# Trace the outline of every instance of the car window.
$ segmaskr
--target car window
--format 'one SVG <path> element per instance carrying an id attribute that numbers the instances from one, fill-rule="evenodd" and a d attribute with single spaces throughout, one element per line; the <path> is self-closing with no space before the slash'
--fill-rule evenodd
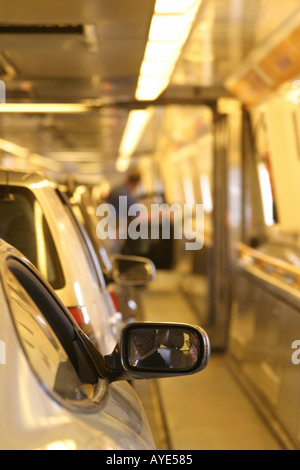
<path id="1" fill-rule="evenodd" d="M 58 190 L 57 193 L 64 205 L 66 210 L 66 213 L 74 228 L 81 242 L 87 260 L 90 267 L 90 271 L 93 276 L 94 280 L 99 286 L 101 290 L 106 290 L 106 285 L 101 266 L 99 262 L 98 257 L 93 244 L 86 229 L 86 228 L 81 211 L 76 211 L 70 204 L 67 199 L 65 195 Z"/>
<path id="2" fill-rule="evenodd" d="M 0 189 L 0 237 L 12 246 L 16 248 L 30 260 L 45 277 L 55 290 L 62 289 L 65 285 L 65 281 L 62 269 L 54 242 L 47 222 L 40 205 L 30 190 L 26 188 L 9 187 L 9 193 L 6 187 L 2 186 Z"/>
<path id="3" fill-rule="evenodd" d="M 18 336 L 26 356 L 35 375 L 43 387 L 55 400 L 69 408 L 75 407 L 80 409 L 93 408 L 99 404 L 101 400 L 98 378 L 92 367 L 88 362 L 85 354 L 80 352 L 80 348 L 76 343 L 76 336 L 73 324 L 46 288 L 33 273 L 16 260 L 9 260 L 6 279 L 11 311 Z"/>
<path id="4" fill-rule="evenodd" d="M 109 259 L 108 251 L 107 240 L 100 240 L 97 235 L 97 222 L 96 217 L 92 217 L 88 209 L 83 206 L 83 204 L 79 205 L 80 204 L 72 206 L 79 219 L 81 218 L 84 226 L 93 244 L 100 265 L 103 272 L 111 272 L 112 268 Z"/>
<path id="5" fill-rule="evenodd" d="M 95 230 L 95 234 L 93 234 L 91 227 L 87 221 L 85 217 L 85 215 L 80 205 L 74 204 L 72 206 L 72 210 L 75 216 L 85 230 L 87 235 L 88 236 L 90 241 L 96 257 L 101 268 L 102 272 L 104 272 L 106 268 L 100 255 L 99 246 L 100 245 L 96 243 L 95 239 L 96 231 L 96 227 Z"/>

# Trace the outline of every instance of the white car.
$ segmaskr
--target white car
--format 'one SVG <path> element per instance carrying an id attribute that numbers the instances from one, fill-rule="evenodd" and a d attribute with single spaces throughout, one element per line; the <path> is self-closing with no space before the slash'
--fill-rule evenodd
<path id="1" fill-rule="evenodd" d="M 111 353 L 123 325 L 121 313 L 117 312 L 106 286 L 103 275 L 96 259 L 91 256 L 92 251 L 88 248 L 88 240 L 84 238 L 74 218 L 70 212 L 55 183 L 49 181 L 41 175 L 9 170 L 0 170 L 0 237 L 23 253 L 39 270 L 69 309 L 80 326 L 94 341 L 104 354 Z"/>
<path id="2" fill-rule="evenodd" d="M 108 289 L 116 307 L 116 310 L 121 312 L 125 323 L 129 323 L 141 317 L 141 309 L 139 291 L 138 286 L 145 284 L 145 282 L 139 282 L 137 269 L 136 271 L 137 275 L 133 278 L 131 283 L 123 285 L 120 279 L 114 279 L 113 264 L 112 260 L 117 253 L 114 247 L 114 240 L 107 239 L 105 235 L 101 240 L 97 231 L 97 225 L 99 221 L 96 215 L 97 211 L 97 206 L 94 202 L 89 189 L 85 186 L 77 186 L 70 197 L 68 201 L 75 216 L 86 232 L 93 247 L 97 261 L 101 268 Z M 123 256 L 123 260 L 126 259 L 130 262 L 135 262 L 142 261 L 142 257 Z M 144 259 L 154 276 L 156 269 L 152 261 Z M 69 192 L 65 190 L 66 195 Z"/>
<path id="3" fill-rule="evenodd" d="M 0 242 L 0 450 L 66 449 L 77 450 L 153 450 L 155 447 L 147 419 L 136 394 L 127 381 L 131 379 L 167 377 L 195 373 L 206 367 L 209 357 L 209 343 L 206 333 L 199 328 L 175 324 L 133 324 L 126 326 L 113 353 L 107 356 L 102 355 L 80 328 L 68 310 L 39 272 L 23 255 L 4 242 Z M 150 348 L 152 354 L 145 359 L 145 351 Z M 157 364 L 158 355 L 163 363 Z"/>

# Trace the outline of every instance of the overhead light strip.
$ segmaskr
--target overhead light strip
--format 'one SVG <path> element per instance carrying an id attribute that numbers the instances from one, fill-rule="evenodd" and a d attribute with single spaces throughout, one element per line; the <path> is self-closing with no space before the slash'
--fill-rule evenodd
<path id="1" fill-rule="evenodd" d="M 119 156 L 116 167 L 119 172 L 126 172 L 130 165 L 130 160 L 138 144 L 142 137 L 144 132 L 154 113 L 154 109 L 150 107 L 144 110 L 134 110 L 129 113 L 129 116 L 120 146 L 119 152 Z"/>
<path id="2" fill-rule="evenodd" d="M 83 113 L 88 111 L 89 107 L 85 105 L 81 104 L 69 103 L 63 104 L 65 103 L 7 103 L 5 104 L 1 104 L 0 109 L 0 113 L 72 113 Z"/>
<path id="3" fill-rule="evenodd" d="M 4 139 L 0 139 L 0 150 L 1 150 L 18 158 L 29 161 L 27 163 L 33 164 L 40 167 L 49 169 L 53 171 L 60 172 L 62 171 L 62 166 L 60 163 L 46 157 L 42 155 L 36 154 L 38 153 L 33 153 L 28 149 L 12 142 Z"/>
<path id="4" fill-rule="evenodd" d="M 166 12 L 170 14 L 183 14 L 187 12 L 195 3 L 200 3 L 196 0 L 157 0 L 156 2 L 155 9 L 155 13 L 160 14 L 165 14 Z"/>
<path id="5" fill-rule="evenodd" d="M 184 45 L 189 35 L 197 13 L 203 0 L 157 0 L 154 13 L 151 24 L 144 59 L 141 67 L 136 94 L 136 100 L 155 100 L 165 89 L 169 83 Z"/>
<path id="6" fill-rule="evenodd" d="M 143 101 L 153 101 L 167 88 L 179 57 L 183 47 L 190 33 L 197 12 L 203 0 L 157 0 L 154 13 L 151 24 L 143 62 L 141 67 L 136 94 L 136 99 Z M 126 172 L 130 165 L 131 157 L 134 152 L 139 141 L 153 113 L 150 107 L 145 111 L 131 111 L 121 144 L 119 152 L 119 157 L 116 166 L 117 170 L 121 172 Z"/>

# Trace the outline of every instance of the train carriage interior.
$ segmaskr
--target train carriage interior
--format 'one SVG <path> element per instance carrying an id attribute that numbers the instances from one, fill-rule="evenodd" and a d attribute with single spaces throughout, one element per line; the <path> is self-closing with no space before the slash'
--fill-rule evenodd
<path id="1" fill-rule="evenodd" d="M 197 375 L 174 378 L 132 381 L 150 423 L 157 450 L 300 450 L 300 8 L 298 0 L 128 0 L 54 0 L 46 2 L 35 0 L 0 1 L 0 236 L 21 251 L 33 228 L 20 224 L 12 237 L 8 236 L 8 224 L 15 214 L 7 206 L 8 198 L 15 198 L 16 216 L 26 215 L 12 189 L 13 172 L 37 173 L 54 185 L 61 201 L 73 210 L 100 261 L 104 281 L 110 284 L 110 298 L 126 322 L 175 322 L 198 325 L 207 332 L 211 346 L 211 358 L 206 370 Z M 149 259 L 156 266 L 156 278 L 146 286 L 116 285 L 112 282 L 111 261 L 116 256 L 131 256 Z M 132 212 L 118 202 L 118 222 L 112 228 L 99 207 L 114 201 L 117 194 L 128 197 L 133 199 Z M 30 199 L 32 225 L 38 209 Z M 120 214 L 123 210 L 129 224 L 124 227 Z M 28 187 L 44 186 L 41 182 Z"/>

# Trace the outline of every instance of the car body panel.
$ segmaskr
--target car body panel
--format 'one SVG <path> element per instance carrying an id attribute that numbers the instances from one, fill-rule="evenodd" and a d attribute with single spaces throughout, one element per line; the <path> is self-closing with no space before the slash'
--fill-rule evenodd
<path id="1" fill-rule="evenodd" d="M 86 228 L 89 233 L 96 257 L 104 273 L 111 277 L 112 266 L 111 261 L 112 257 L 117 253 L 114 249 L 113 244 L 113 240 L 109 240 L 105 237 L 100 239 L 97 232 L 97 226 L 98 222 L 96 214 L 97 208 L 87 188 L 83 186 L 78 186 L 70 198 L 70 205 L 74 213 L 80 221 Z M 141 316 L 141 307 L 139 299 L 139 292 L 135 286 L 120 286 L 110 280 L 109 289 L 113 297 L 115 296 L 121 312 L 125 323 L 134 321 Z"/>
<path id="2" fill-rule="evenodd" d="M 81 307 L 90 319 L 98 346 L 103 354 L 109 354 L 113 351 L 121 329 L 116 324 L 118 319 L 114 315 L 113 307 L 109 304 L 111 300 L 109 295 L 105 290 L 105 284 L 102 293 L 98 281 L 97 274 L 93 273 L 84 249 L 82 241 L 56 192 L 56 185 L 46 179 L 41 175 L 15 171 L 0 170 L 0 186 L 7 185 L 8 177 L 10 186 L 24 187 L 31 191 L 39 203 L 47 221 L 55 244 L 66 282 L 65 286 L 56 292 L 68 308 Z"/>
<path id="3" fill-rule="evenodd" d="M 72 411 L 66 408 L 53 399 L 45 390 L 36 377 L 31 368 L 19 341 L 10 311 L 7 289 L 4 289 L 3 266 L 7 257 L 13 253 L 21 259 L 21 255 L 6 244 L 0 241 L 0 262 L 1 268 L 0 291 L 0 339 L 6 346 L 6 359 L 5 364 L 0 364 L 0 449 L 11 450 L 47 449 L 94 450 L 138 450 L 155 449 L 153 439 L 145 413 L 134 390 L 127 382 L 110 385 L 103 378 L 102 385 L 107 392 L 101 406 L 94 413 L 88 413 Z"/>

